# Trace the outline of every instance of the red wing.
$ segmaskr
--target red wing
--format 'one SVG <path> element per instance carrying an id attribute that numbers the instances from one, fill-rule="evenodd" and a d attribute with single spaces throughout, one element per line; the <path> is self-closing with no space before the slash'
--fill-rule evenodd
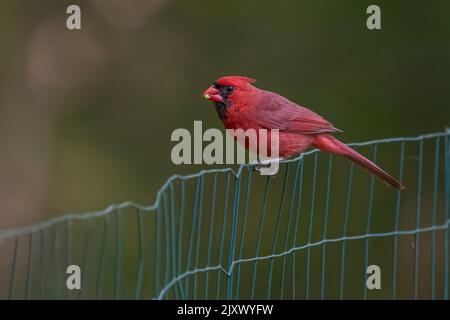
<path id="1" fill-rule="evenodd" d="M 259 124 L 265 128 L 270 129 L 278 129 L 281 131 L 302 134 L 314 134 L 330 132 L 343 132 L 336 128 L 328 121 L 314 112 L 304 107 L 298 105 L 281 96 L 271 92 L 267 92 L 256 109 L 256 114 Z"/>

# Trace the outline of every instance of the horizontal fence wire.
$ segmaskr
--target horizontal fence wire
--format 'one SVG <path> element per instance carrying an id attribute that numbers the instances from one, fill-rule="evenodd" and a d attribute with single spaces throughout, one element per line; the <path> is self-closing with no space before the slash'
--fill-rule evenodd
<path id="1" fill-rule="evenodd" d="M 0 231 L 0 298 L 19 299 L 350 299 L 449 299 L 449 287 L 450 131 L 413 137 L 394 138 L 349 144 L 376 162 L 407 186 L 403 192 L 393 189 L 345 159 L 313 150 L 283 162 L 276 177 L 260 176 L 248 165 L 241 165 L 236 171 L 231 168 L 204 170 L 192 175 L 170 177 L 158 192 L 155 204 L 146 207 L 130 201 L 113 205 L 103 210 L 81 214 L 67 214 L 30 226 Z M 81 289 L 68 289 L 69 275 L 67 267 L 77 265 L 81 272 Z M 379 268 L 379 283 L 371 286 L 373 265 Z"/>

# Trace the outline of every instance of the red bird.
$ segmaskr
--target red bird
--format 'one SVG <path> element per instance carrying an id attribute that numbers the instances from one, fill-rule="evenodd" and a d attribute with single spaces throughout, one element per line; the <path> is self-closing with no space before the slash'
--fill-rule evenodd
<path id="1" fill-rule="evenodd" d="M 279 129 L 279 154 L 282 159 L 293 157 L 303 152 L 309 147 L 314 147 L 337 155 L 341 155 L 351 160 L 369 171 L 388 184 L 401 190 L 405 187 L 398 181 L 370 160 L 338 140 L 331 134 L 342 131 L 336 128 L 328 121 L 316 113 L 289 100 L 278 94 L 260 89 L 254 86 L 255 80 L 241 76 L 226 76 L 217 80 L 203 93 L 203 97 L 214 102 L 216 110 L 226 129 L 240 129 L 244 130 L 255 129 L 258 133 L 258 129 Z"/>

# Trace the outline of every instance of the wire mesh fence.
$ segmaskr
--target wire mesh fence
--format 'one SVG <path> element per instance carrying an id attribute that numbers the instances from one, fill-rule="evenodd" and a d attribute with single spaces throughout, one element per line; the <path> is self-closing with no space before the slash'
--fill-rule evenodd
<path id="1" fill-rule="evenodd" d="M 258 176 L 247 164 L 242 166 L 235 172 L 230 169 L 207 170 L 188 176 L 172 176 L 159 191 L 156 203 L 148 207 L 129 202 L 111 206 L 102 211 L 82 214 L 69 214 L 24 228 L 0 231 L 0 298 L 20 299 L 254 299 L 449 299 L 449 283 L 450 132 L 410 138 L 398 138 L 366 142 L 352 145 L 402 181 L 408 187 L 402 192 L 385 185 L 348 161 L 315 150 L 281 164 L 277 177 Z M 72 264 L 81 268 L 81 290 L 68 290 L 66 269 Z M 381 288 L 372 290 L 367 287 L 367 270 L 370 265 L 379 266 L 381 273 Z"/>

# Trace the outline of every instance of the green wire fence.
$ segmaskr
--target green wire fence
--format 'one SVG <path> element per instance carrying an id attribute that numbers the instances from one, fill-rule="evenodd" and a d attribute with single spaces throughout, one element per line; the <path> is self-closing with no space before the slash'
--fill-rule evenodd
<path id="1" fill-rule="evenodd" d="M 396 138 L 352 144 L 352 146 L 373 159 L 407 186 L 404 191 L 398 191 L 385 185 L 345 159 L 313 150 L 282 164 L 277 177 L 258 176 L 248 165 L 240 166 L 236 172 L 229 168 L 203 171 L 193 175 L 171 177 L 158 192 L 156 203 L 149 207 L 130 202 L 110 206 L 103 211 L 81 214 L 68 214 L 28 227 L 0 231 L 0 297 L 14 299 L 292 299 L 449 299 L 449 282 L 450 131 L 409 138 Z M 78 265 L 81 270 L 81 289 L 69 290 L 66 285 L 68 265 Z M 381 289 L 367 288 L 367 267 L 375 264 L 381 269 Z"/>

